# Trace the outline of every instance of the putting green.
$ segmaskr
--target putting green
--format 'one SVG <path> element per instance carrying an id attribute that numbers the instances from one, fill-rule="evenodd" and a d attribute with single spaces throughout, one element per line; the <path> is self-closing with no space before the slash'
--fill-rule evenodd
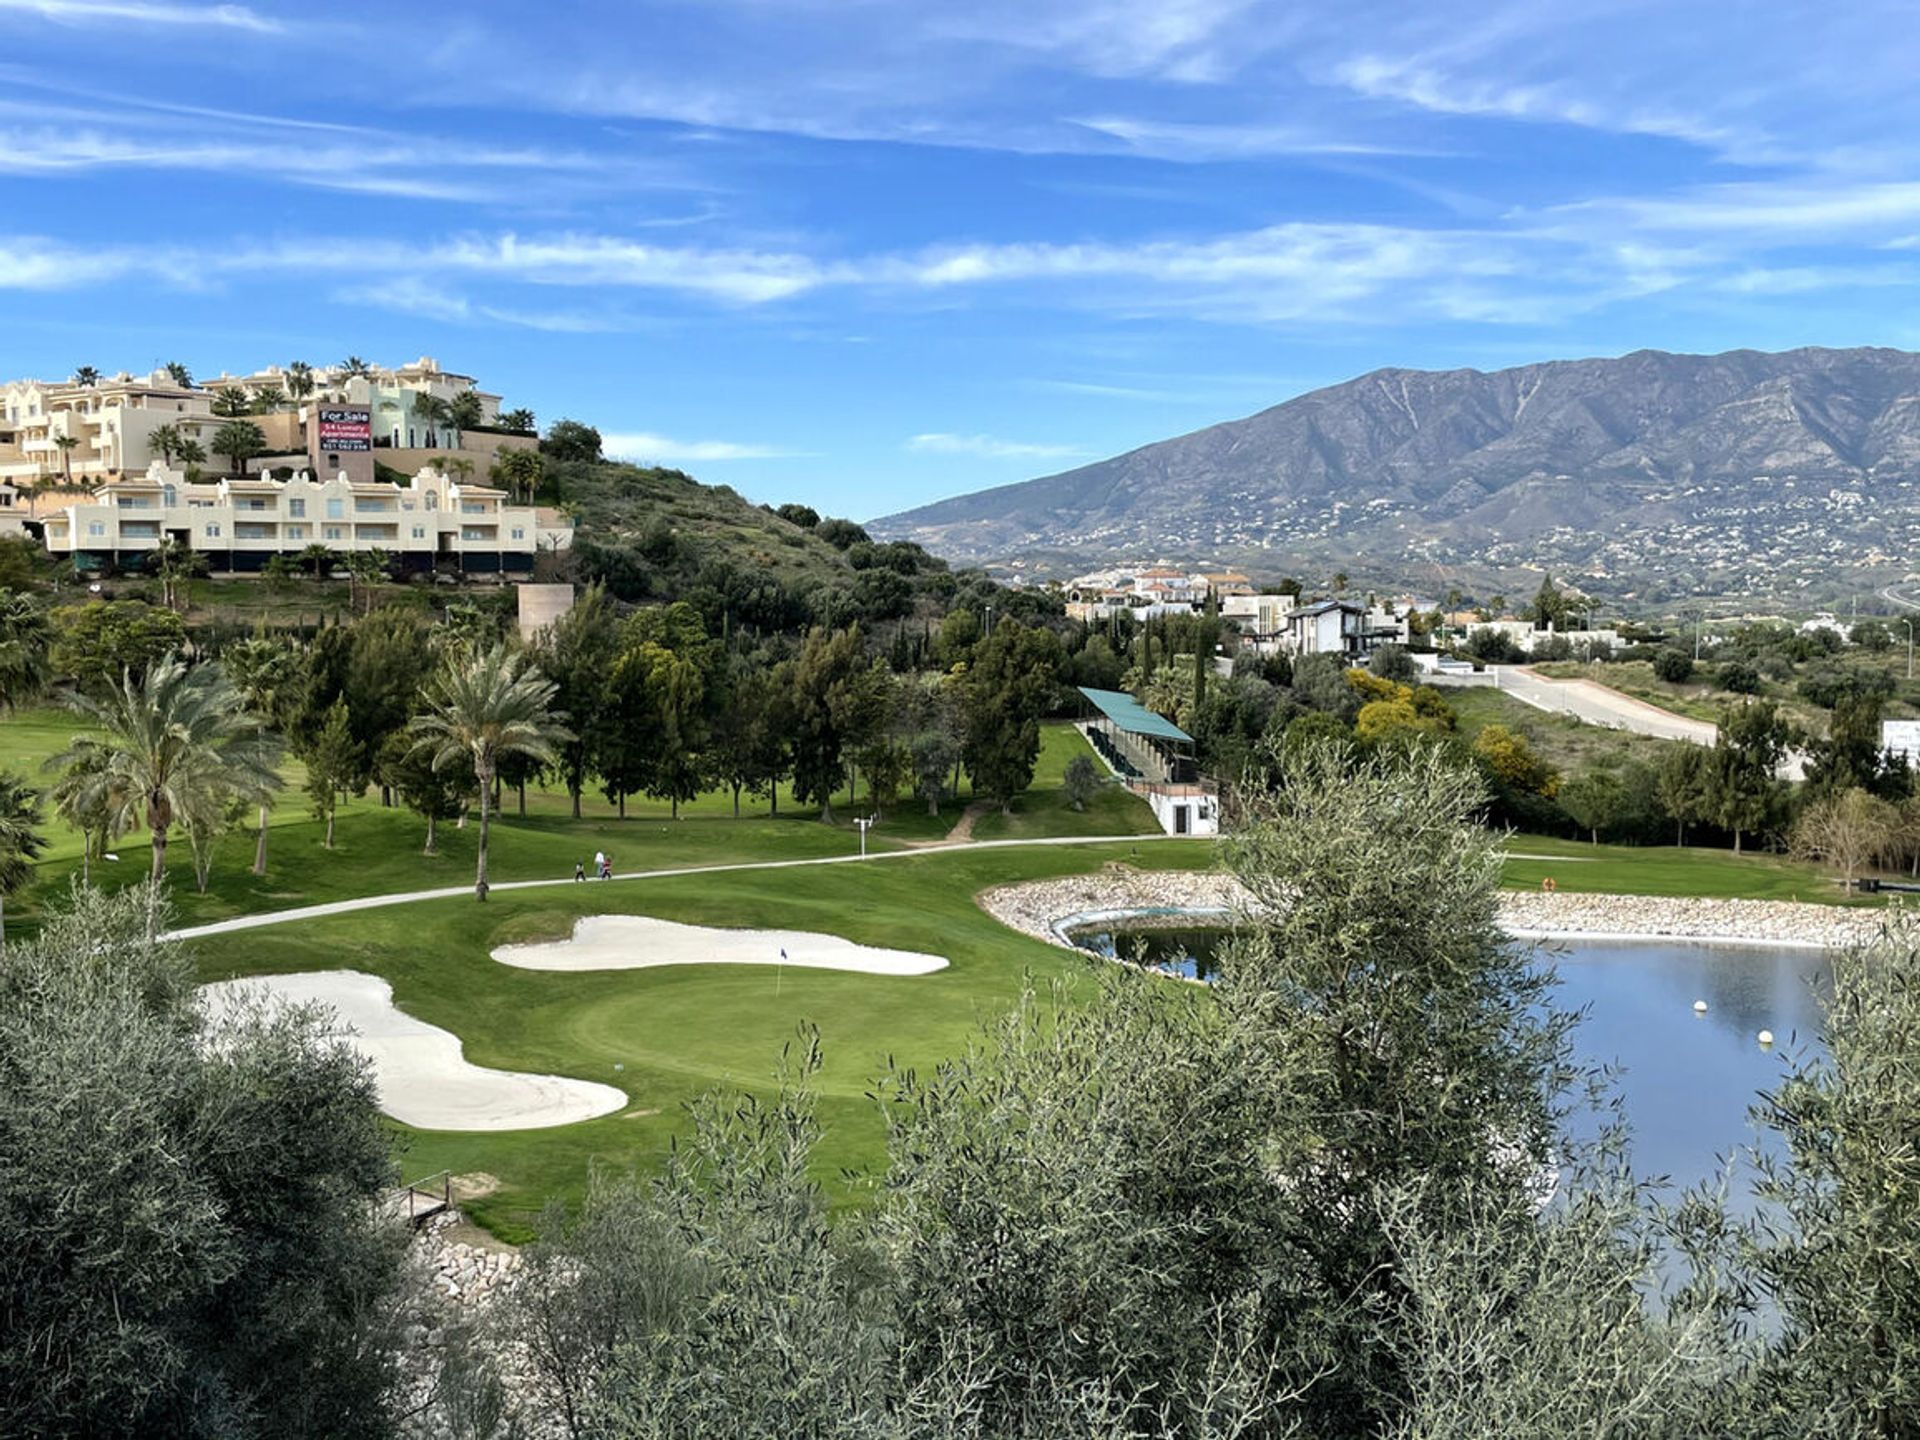
<path id="1" fill-rule="evenodd" d="M 497 894 L 486 906 L 466 899 L 430 900 L 193 941 L 204 979 L 347 968 L 383 977 L 404 1013 L 459 1036 L 473 1065 L 616 1084 L 633 1098 L 623 1114 L 552 1129 L 474 1134 L 396 1128 L 408 1173 L 485 1171 L 503 1183 L 471 1208 L 476 1219 L 507 1239 L 521 1238 L 546 1199 L 577 1197 L 593 1164 L 651 1170 L 685 1124 L 684 1104 L 716 1086 L 771 1093 L 782 1055 L 805 1026 L 818 1027 L 825 1061 L 815 1084 L 825 1131 L 821 1176 L 841 1199 L 856 1200 L 861 1185 L 840 1172 L 874 1170 L 883 1155 L 885 1124 L 868 1091 L 889 1065 L 923 1068 L 964 1051 L 982 1022 L 1013 1002 L 1029 974 L 1038 984 L 1075 972 L 1085 961 L 1006 929 L 980 910 L 972 897 L 990 885 L 1088 872 L 1116 859 L 1152 869 L 1205 867 L 1212 847 L 1192 842 L 1126 840 L 1087 846 L 938 851 L 876 863 L 671 877 L 627 884 L 554 887 Z M 931 975 L 886 976 L 756 965 L 696 965 L 585 972 L 525 971 L 493 960 L 495 946 L 565 938 L 581 916 L 642 914 L 694 925 L 815 931 L 867 946 L 939 954 L 952 963 Z"/>

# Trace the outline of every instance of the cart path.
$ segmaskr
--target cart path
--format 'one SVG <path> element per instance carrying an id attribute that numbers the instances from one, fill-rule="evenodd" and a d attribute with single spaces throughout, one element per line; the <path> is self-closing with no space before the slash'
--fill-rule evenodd
<path id="1" fill-rule="evenodd" d="M 606 881 L 576 881 L 569 877 L 491 883 L 489 893 L 583 885 L 602 885 L 664 880 L 687 876 L 786 869 L 813 866 L 874 863 L 959 851 L 1046 846 L 1104 845 L 1168 841 L 1210 843 L 1213 837 L 1127 836 L 1049 837 L 927 844 L 892 851 L 768 861 L 738 862 L 650 870 L 617 875 Z M 238 917 L 169 931 L 160 938 L 167 940 L 188 940 L 380 908 L 443 899 L 472 897 L 472 884 L 414 891 L 388 893 Z M 1513 860 L 1547 860 L 1563 863 L 1590 863 L 1593 858 L 1509 852 L 1505 858 Z"/>

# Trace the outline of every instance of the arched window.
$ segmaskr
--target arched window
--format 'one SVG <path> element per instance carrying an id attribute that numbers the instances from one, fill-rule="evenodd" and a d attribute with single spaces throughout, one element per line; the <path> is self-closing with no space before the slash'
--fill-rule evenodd
<path id="1" fill-rule="evenodd" d="M 166 485 L 163 489 L 163 505 L 167 507 L 173 507 L 177 505 L 177 488 L 171 485 Z"/>
<path id="2" fill-rule="evenodd" d="M 425 508 L 430 511 L 437 511 L 438 507 L 439 497 L 437 491 L 432 490 L 428 490 L 425 495 Z"/>

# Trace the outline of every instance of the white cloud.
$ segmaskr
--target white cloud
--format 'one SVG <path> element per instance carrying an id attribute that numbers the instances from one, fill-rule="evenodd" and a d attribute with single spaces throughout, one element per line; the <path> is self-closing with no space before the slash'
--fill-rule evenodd
<path id="1" fill-rule="evenodd" d="M 904 447 L 911 452 L 954 455 L 965 455 L 995 459 L 1022 458 L 1066 458 L 1091 453 L 1080 448 L 1066 445 L 1029 443 L 1004 440 L 982 434 L 966 435 L 946 433 L 924 433 L 911 437 Z"/>
<path id="2" fill-rule="evenodd" d="M 1723 232 L 1747 237 L 1763 232 L 1775 240 L 1785 236 L 1825 236 L 1881 227 L 1907 228 L 1920 218 L 1920 181 L 1864 179 L 1801 179 L 1704 187 L 1672 197 L 1591 201 L 1563 207 L 1566 213 L 1610 215 L 1641 228 L 1685 232 Z"/>
<path id="3" fill-rule="evenodd" d="M 0 0 L 0 12 L 18 12 L 38 15 L 52 21 L 69 23 L 110 22 L 239 30 L 260 33 L 278 33 L 286 28 L 280 21 L 262 15 L 244 5 L 222 4 L 208 6 L 162 3 L 151 0 Z"/>
<path id="4" fill-rule="evenodd" d="M 684 441 L 649 432 L 611 432 L 602 434 L 603 449 L 610 457 L 644 463 L 672 461 L 715 462 L 795 458 L 805 453 L 771 446 L 712 440 Z"/>

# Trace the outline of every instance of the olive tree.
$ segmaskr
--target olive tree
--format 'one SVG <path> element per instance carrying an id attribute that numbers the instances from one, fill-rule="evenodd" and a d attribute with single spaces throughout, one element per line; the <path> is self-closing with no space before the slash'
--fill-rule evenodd
<path id="1" fill-rule="evenodd" d="M 378 1218 L 373 1202 L 394 1175 L 368 1065 L 333 1036 L 323 1015 L 240 1002 L 214 1016 L 196 1001 L 192 958 L 178 946 L 150 939 L 149 915 L 165 906 L 150 881 L 111 896 L 82 887 L 32 942 L 12 946 L 0 975 L 0 1289 L 0 1432 L 12 1435 L 365 1436 L 389 1432 L 397 1389 L 395 1306 L 403 1276 L 403 1236 Z"/>

